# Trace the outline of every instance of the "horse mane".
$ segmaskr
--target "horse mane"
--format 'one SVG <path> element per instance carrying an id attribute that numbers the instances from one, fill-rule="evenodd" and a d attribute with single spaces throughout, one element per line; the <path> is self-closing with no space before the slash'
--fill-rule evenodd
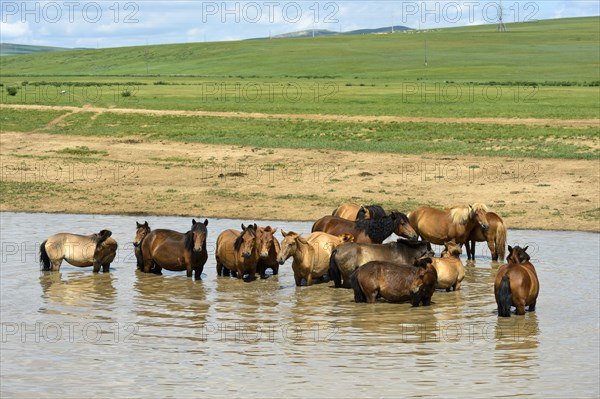
<path id="1" fill-rule="evenodd" d="M 395 242 L 398 244 L 400 244 L 413 247 L 421 246 L 423 244 L 429 244 L 429 242 L 424 240 L 409 240 L 401 238 L 400 238 Z"/>
<path id="2" fill-rule="evenodd" d="M 376 219 L 371 219 L 356 221 L 355 223 L 357 228 L 365 232 L 373 241 L 382 242 L 393 233 L 396 227 L 399 220 L 397 214 L 391 214 L 382 218 Z"/>
<path id="3" fill-rule="evenodd" d="M 249 232 L 252 236 L 256 237 L 256 233 L 254 230 L 252 226 L 248 226 L 245 230 L 241 232 L 234 243 L 234 250 L 239 251 L 243 242 L 243 237 L 246 232 Z"/>
<path id="4" fill-rule="evenodd" d="M 367 205 L 369 206 L 364 206 L 369 212 L 371 220 L 372 219 L 377 219 L 385 217 L 386 215 L 385 211 L 381 206 L 377 205 Z"/>
<path id="5" fill-rule="evenodd" d="M 463 205 L 465 206 L 460 206 L 450 209 L 450 218 L 453 224 L 466 224 L 470 217 L 473 210 L 469 205 Z"/>
<path id="6" fill-rule="evenodd" d="M 207 230 L 205 225 L 202 223 L 197 223 L 193 225 L 192 229 L 185 233 L 185 238 L 184 245 L 187 250 L 193 251 L 194 246 L 193 233 L 194 229 L 198 229 L 200 230 L 206 234 Z"/>
<path id="7" fill-rule="evenodd" d="M 475 203 L 470 206 L 472 207 L 474 212 L 482 211 L 486 213 L 489 211 L 487 206 L 485 204 L 481 203 Z"/>

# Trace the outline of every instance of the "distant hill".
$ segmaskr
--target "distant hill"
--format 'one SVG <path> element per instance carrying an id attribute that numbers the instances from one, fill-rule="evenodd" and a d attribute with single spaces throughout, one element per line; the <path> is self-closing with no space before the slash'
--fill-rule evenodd
<path id="1" fill-rule="evenodd" d="M 248 40 L 282 39 L 297 38 L 320 37 L 339 36 L 362 35 L 369 34 L 388 33 L 412 30 L 414 29 L 404 26 L 392 26 L 372 29 L 362 29 L 343 32 L 339 32 L 325 29 L 312 29 L 276 35 L 270 37 L 265 37 L 249 39 Z"/>
<path id="2" fill-rule="evenodd" d="M 73 50 L 74 49 L 58 47 L 42 46 L 27 45 L 6 43 L 0 43 L 0 56 L 19 55 L 25 54 L 40 53 L 57 52 Z"/>

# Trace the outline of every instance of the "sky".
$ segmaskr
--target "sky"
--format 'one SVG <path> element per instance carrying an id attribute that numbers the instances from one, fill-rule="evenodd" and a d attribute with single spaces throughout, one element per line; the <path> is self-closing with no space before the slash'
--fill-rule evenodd
<path id="1" fill-rule="evenodd" d="M 83 1 L 18 1 L 0 0 L 0 42 L 73 48 L 77 47 L 98 48 L 175 43 L 241 40 L 312 29 L 326 29 L 338 31 L 401 25 L 416 29 L 428 29 L 497 23 L 500 8 L 505 23 L 532 21 L 546 19 L 600 15 L 600 1 L 555 0 L 521 1 L 512 0 L 473 1 L 319 1 L 258 0 L 254 1 Z"/>

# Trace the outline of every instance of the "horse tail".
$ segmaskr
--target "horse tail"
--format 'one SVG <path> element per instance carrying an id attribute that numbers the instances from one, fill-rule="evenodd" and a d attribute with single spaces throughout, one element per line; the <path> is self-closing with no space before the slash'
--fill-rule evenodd
<path id="1" fill-rule="evenodd" d="M 336 261 L 337 248 L 335 248 L 332 252 L 330 258 L 329 264 L 328 275 L 330 280 L 334 281 L 335 287 L 335 288 L 339 288 L 342 286 L 341 281 L 341 274 L 338 265 Z"/>
<path id="2" fill-rule="evenodd" d="M 498 256 L 499 260 L 503 261 L 505 258 L 505 253 L 507 237 L 507 231 L 506 226 L 503 222 L 499 222 L 496 230 L 495 243 L 496 252 Z"/>
<path id="3" fill-rule="evenodd" d="M 357 275 L 359 269 L 357 269 L 350 275 L 351 286 L 354 292 L 354 298 L 356 303 L 366 303 L 367 299 L 360 285 L 358 280 Z"/>
<path id="4" fill-rule="evenodd" d="M 504 275 L 501 280 L 500 285 L 496 294 L 496 299 L 498 307 L 498 315 L 501 317 L 510 317 L 510 311 L 512 303 L 512 294 L 510 286 L 510 280 L 508 276 Z"/>
<path id="5" fill-rule="evenodd" d="M 47 240 L 45 240 L 40 246 L 40 254 L 39 263 L 40 261 L 41 270 L 47 271 L 51 270 L 51 264 L 50 259 L 47 253 L 45 246 L 47 242 Z"/>

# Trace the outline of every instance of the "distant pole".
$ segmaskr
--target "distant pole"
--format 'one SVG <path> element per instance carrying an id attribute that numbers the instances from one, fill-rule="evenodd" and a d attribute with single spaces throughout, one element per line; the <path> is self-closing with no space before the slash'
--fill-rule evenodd
<path id="1" fill-rule="evenodd" d="M 427 68 L 428 64 L 428 54 L 427 39 L 425 39 L 425 45 L 424 43 L 425 51 L 425 65 Z"/>
<path id="2" fill-rule="evenodd" d="M 504 23 L 503 20 L 503 9 L 502 0 L 500 0 L 499 5 L 498 25 L 497 28 L 498 32 L 506 32 L 506 28 Z"/>

